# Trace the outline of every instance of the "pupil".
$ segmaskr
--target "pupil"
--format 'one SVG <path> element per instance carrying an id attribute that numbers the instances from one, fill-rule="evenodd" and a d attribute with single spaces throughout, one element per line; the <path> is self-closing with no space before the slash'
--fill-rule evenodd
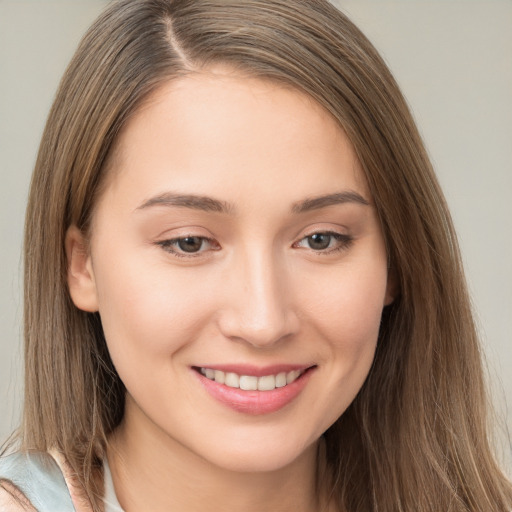
<path id="1" fill-rule="evenodd" d="M 314 249 L 320 250 L 328 248 L 331 240 L 331 235 L 325 234 L 315 234 L 309 237 L 308 236 L 308 241 L 311 248 Z"/>
<path id="2" fill-rule="evenodd" d="M 178 240 L 178 245 L 181 250 L 185 252 L 191 253 L 196 252 L 201 249 L 202 243 L 202 239 L 199 237 L 189 237 Z"/>

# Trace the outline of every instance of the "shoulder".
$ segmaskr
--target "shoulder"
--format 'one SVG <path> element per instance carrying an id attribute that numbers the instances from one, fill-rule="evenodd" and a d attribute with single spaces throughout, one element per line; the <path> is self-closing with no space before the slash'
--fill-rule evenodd
<path id="1" fill-rule="evenodd" d="M 54 510 L 76 512 L 90 512 L 91 508 L 83 499 L 76 483 L 63 458 L 45 452 L 29 451 L 27 452 L 19 452 L 0 458 L 0 512 L 8 512 L 21 510 L 36 511 Z"/>

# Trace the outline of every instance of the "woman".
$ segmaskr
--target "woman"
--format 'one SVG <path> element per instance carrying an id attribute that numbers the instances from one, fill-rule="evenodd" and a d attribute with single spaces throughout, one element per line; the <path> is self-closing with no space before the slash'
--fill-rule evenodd
<path id="1" fill-rule="evenodd" d="M 27 214 L 25 282 L 26 377 L 24 419 L 20 436 L 22 453 L 3 460 L 4 501 L 14 494 L 19 506 L 70 502 L 60 472 L 64 474 L 76 510 L 144 510 L 249 509 L 361 511 L 375 510 L 466 511 L 511 509 L 512 489 L 494 461 L 487 438 L 485 396 L 479 350 L 451 220 L 414 123 L 393 78 L 371 44 L 344 16 L 326 2 L 284 1 L 122 0 L 109 7 L 85 36 L 64 77 L 47 124 L 33 178 Z M 46 497 L 26 488 L 28 470 L 58 485 L 55 497 Z"/>

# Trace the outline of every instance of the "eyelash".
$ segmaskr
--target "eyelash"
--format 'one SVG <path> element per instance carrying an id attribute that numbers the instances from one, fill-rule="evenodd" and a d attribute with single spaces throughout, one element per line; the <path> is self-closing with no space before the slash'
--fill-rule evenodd
<path id="1" fill-rule="evenodd" d="M 202 250 L 204 243 L 209 244 L 215 252 L 220 249 L 219 244 L 213 239 L 206 237 L 190 235 L 183 237 L 159 241 L 155 243 L 169 253 L 179 258 L 194 258 L 199 257 L 206 251 Z M 324 249 L 316 250 L 311 247 L 308 248 L 318 255 L 328 255 L 348 249 L 352 244 L 354 239 L 349 235 L 342 234 L 331 231 L 318 231 L 305 236 L 298 241 L 294 243 L 292 247 L 297 248 L 301 248 L 301 242 L 306 242 L 315 236 L 321 235 L 330 237 L 329 246 L 333 239 L 338 243 L 336 247 L 328 247 Z M 179 243 L 189 239 L 196 239 L 200 240 L 201 244 L 200 250 L 193 252 L 186 252 L 179 248 Z"/>
<path id="2" fill-rule="evenodd" d="M 307 241 L 315 236 L 321 235 L 330 237 L 329 246 L 333 239 L 337 242 L 337 246 L 333 247 L 327 247 L 326 249 L 316 250 L 311 247 L 308 247 L 316 253 L 320 255 L 326 255 L 336 253 L 348 249 L 352 244 L 354 240 L 352 236 L 331 231 L 318 231 L 307 235 L 297 242 L 292 245 L 295 247 L 301 247 L 299 244 L 302 242 Z"/>
<path id="3" fill-rule="evenodd" d="M 192 235 L 188 236 L 182 237 L 166 240 L 159 241 L 155 244 L 161 247 L 166 251 L 177 257 L 182 258 L 190 258 L 199 257 L 204 251 L 201 250 L 196 252 L 187 252 L 179 249 L 178 245 L 179 243 L 188 239 L 199 239 L 201 242 L 201 248 L 206 243 L 207 243 L 214 247 L 212 250 L 219 250 L 220 247 L 216 241 L 210 238 L 201 236 L 195 236 Z"/>

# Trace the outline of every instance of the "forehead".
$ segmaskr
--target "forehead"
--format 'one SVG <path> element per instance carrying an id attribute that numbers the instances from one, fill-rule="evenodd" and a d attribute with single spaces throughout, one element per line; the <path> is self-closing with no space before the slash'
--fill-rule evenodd
<path id="1" fill-rule="evenodd" d="M 163 85 L 146 100 L 129 120 L 118 138 L 114 155 L 109 166 L 109 187 L 119 186 L 127 177 L 141 181 L 141 187 L 148 187 L 147 194 L 176 188 L 193 186 L 196 192 L 211 195 L 213 183 L 218 185 L 213 192 L 226 193 L 225 183 L 242 194 L 247 187 L 255 193 L 260 188 L 294 188 L 291 181 L 318 181 L 319 187 L 324 182 L 331 185 L 342 178 L 349 181 L 349 188 L 360 190 L 367 194 L 367 187 L 353 148 L 345 133 L 333 117 L 308 95 L 296 89 L 269 81 L 240 75 L 225 68 L 216 68 L 191 74 Z"/>

